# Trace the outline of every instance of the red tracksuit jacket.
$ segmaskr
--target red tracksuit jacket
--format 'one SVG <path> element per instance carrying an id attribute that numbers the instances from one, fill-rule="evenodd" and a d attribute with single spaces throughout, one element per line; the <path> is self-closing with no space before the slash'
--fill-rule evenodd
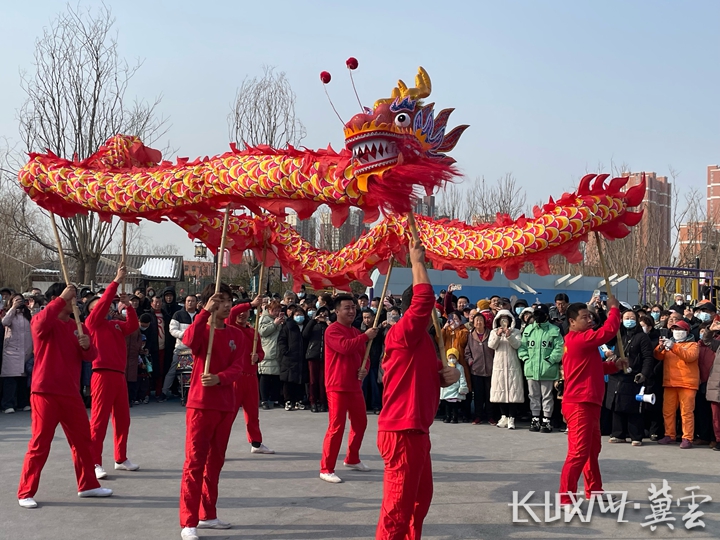
<path id="1" fill-rule="evenodd" d="M 263 361 L 265 356 L 262 347 L 259 332 L 256 336 L 255 330 L 253 326 L 248 326 L 240 327 L 236 322 L 238 315 L 250 310 L 251 306 L 249 303 L 243 303 L 235 306 L 230 310 L 230 315 L 225 323 L 241 330 L 245 336 L 246 352 L 243 356 L 243 368 L 242 373 L 257 373 L 257 364 L 252 364 L 251 356 L 252 354 L 252 341 L 254 337 L 257 342 L 256 352 L 258 356 L 258 362 Z"/>
<path id="2" fill-rule="evenodd" d="M 325 356 L 325 379 L 327 391 L 344 392 L 356 392 L 362 390 L 362 381 L 358 379 L 358 371 L 361 367 L 365 348 L 368 338 L 366 334 L 354 327 L 347 327 L 337 322 L 329 324 L 324 334 Z"/>
<path id="3" fill-rule="evenodd" d="M 127 348 L 125 338 L 134 332 L 139 328 L 138 316 L 132 306 L 127 306 L 125 321 L 119 320 L 108 320 L 107 316 L 111 303 L 116 296 L 119 284 L 113 281 L 107 288 L 87 318 L 85 322 L 89 330 L 92 342 L 98 351 L 98 355 L 93 362 L 93 369 L 106 369 L 125 373 L 127 362 Z"/>
<path id="4" fill-rule="evenodd" d="M 614 362 L 603 362 L 600 356 L 599 347 L 616 337 L 620 324 L 620 313 L 618 308 L 612 308 L 605 323 L 599 330 L 588 330 L 584 332 L 569 332 L 565 338 L 565 350 L 562 361 L 565 384 L 563 403 L 589 403 L 601 405 L 603 401 L 604 391 L 604 375 L 618 372 Z"/>
<path id="5" fill-rule="evenodd" d="M 32 392 L 73 396 L 80 396 L 81 361 L 92 361 L 98 352 L 91 341 L 89 349 L 84 351 L 78 342 L 76 322 L 72 319 L 63 322 L 57 318 L 66 306 L 66 301 L 59 296 L 31 319 L 31 328 L 35 357 L 31 387 Z M 83 325 L 83 333 L 88 334 L 87 329 Z"/>
<path id="6" fill-rule="evenodd" d="M 194 359 L 189 393 L 187 403 L 187 408 L 208 409 L 231 412 L 235 412 L 235 396 L 233 384 L 239 377 L 243 368 L 243 356 L 246 346 L 244 333 L 236 327 L 227 325 L 222 329 L 215 329 L 210 368 L 210 373 L 218 375 L 221 384 L 210 387 L 202 386 L 200 379 L 204 371 L 204 367 L 208 346 L 210 312 L 203 309 L 195 317 L 193 322 L 184 333 L 183 342 L 191 349 Z"/>
<path id="7" fill-rule="evenodd" d="M 434 291 L 430 284 L 420 284 L 413 287 L 413 297 L 410 307 L 396 324 L 392 326 L 385 338 L 385 356 L 382 363 L 384 374 L 383 407 L 378 420 L 378 431 L 417 430 L 428 433 L 438 408 L 440 392 L 440 378 L 438 373 L 442 368 L 442 364 L 437 357 L 434 343 L 428 332 L 431 313 L 435 303 Z"/>

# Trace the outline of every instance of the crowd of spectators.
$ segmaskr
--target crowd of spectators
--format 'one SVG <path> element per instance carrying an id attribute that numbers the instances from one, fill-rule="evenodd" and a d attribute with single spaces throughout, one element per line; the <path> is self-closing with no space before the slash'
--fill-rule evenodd
<path id="1" fill-rule="evenodd" d="M 443 391 L 438 415 L 447 423 L 489 424 L 512 430 L 522 423 L 534 432 L 567 431 L 559 406 L 563 390 L 562 362 L 564 337 L 568 332 L 568 296 L 560 292 L 551 305 L 494 295 L 486 299 L 471 299 L 461 293 L 461 287 L 452 284 L 438 295 L 436 306 L 448 358 L 462 373 L 461 380 Z M 646 439 L 663 444 L 680 443 L 680 447 L 707 446 L 715 449 L 720 430 L 720 360 L 716 361 L 720 340 L 720 318 L 712 301 L 685 303 L 683 295 L 676 295 L 672 306 L 621 304 L 622 326 L 618 336 L 600 348 L 602 357 L 610 360 L 620 352 L 616 339 L 620 339 L 631 370 L 607 376 L 602 428 L 610 443 L 627 443 L 640 447 Z M 327 412 L 324 372 L 324 332 L 335 319 L 332 293 L 309 294 L 303 287 L 299 293 L 288 291 L 283 295 L 265 296 L 256 314 L 264 357 L 257 366 L 262 409 L 309 410 L 315 413 Z M 192 294 L 179 301 L 172 286 L 159 291 L 137 287 L 129 299 L 141 322 L 139 330 L 127 338 L 127 379 L 131 405 L 165 401 L 181 394 L 177 368 L 191 366 L 191 357 L 182 337 L 202 306 Z M 38 288 L 22 294 L 3 287 L 1 318 L 5 329 L 0 374 L 0 407 L 4 413 L 28 410 L 33 357 L 30 321 L 43 307 L 46 298 Z M 379 322 L 380 330 L 369 349 L 368 370 L 363 387 L 368 412 L 378 414 L 382 407 L 384 338 L 388 329 L 402 318 L 399 297 L 373 298 L 356 294 L 358 310 L 354 326 L 363 331 Z M 607 315 L 605 303 L 598 293 L 586 302 L 596 325 L 602 325 Z M 84 317 L 86 304 L 104 291 L 79 290 L 78 302 Z M 88 401 L 91 372 L 90 363 L 83 372 L 82 388 Z M 655 395 L 655 404 L 637 400 L 640 393 Z M 242 288 L 234 299 L 238 302 L 250 300 Z M 107 317 L 122 319 L 125 314 L 112 308 Z M 434 326 L 427 329 L 434 336 Z"/>

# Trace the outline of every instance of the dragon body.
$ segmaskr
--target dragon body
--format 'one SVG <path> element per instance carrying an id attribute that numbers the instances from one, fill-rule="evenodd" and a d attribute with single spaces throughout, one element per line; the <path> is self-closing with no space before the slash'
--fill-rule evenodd
<path id="1" fill-rule="evenodd" d="M 138 137 L 116 135 L 87 160 L 69 160 L 50 153 L 33 153 L 19 173 L 20 184 L 36 203 L 63 217 L 91 211 L 108 220 L 115 216 L 127 221 L 169 219 L 182 227 L 193 237 L 217 251 L 222 235 L 222 209 L 227 206 L 247 208 L 252 214 L 230 215 L 227 244 L 236 263 L 249 248 L 270 265 L 276 260 L 294 277 L 296 286 L 304 282 L 319 287 L 343 287 L 355 279 L 367 284 L 373 267 L 384 271 L 391 255 L 402 260 L 407 251 L 409 235 L 406 213 L 411 211 L 417 194 L 434 192 L 458 174 L 449 155 L 467 126 L 459 126 L 445 133 L 452 108 L 434 113 L 434 104 L 422 102 L 431 92 L 431 81 L 425 70 L 420 67 L 412 89 L 399 80 L 388 99 L 380 99 L 344 125 L 345 147 L 341 150 L 275 149 L 264 146 L 238 148 L 232 144 L 229 152 L 210 158 L 164 162 L 159 151 L 146 147 Z M 583 258 L 577 248 L 590 231 L 599 231 L 609 238 L 622 238 L 643 214 L 631 211 L 644 199 L 645 183 L 623 191 L 627 178 L 613 178 L 606 186 L 607 175 L 584 177 L 576 191 L 535 209 L 533 218 L 500 216 L 495 223 L 473 226 L 458 221 L 438 220 L 418 216 L 418 229 L 430 261 L 438 269 L 453 269 L 465 277 L 469 269 L 478 269 L 482 277 L 489 280 L 497 267 L 513 278 L 525 263 L 533 263 L 539 273 L 548 273 L 548 257 L 561 253 L 574 263 Z M 319 250 L 299 236 L 283 219 L 288 208 L 295 210 L 301 220 L 308 217 L 323 203 L 331 209 L 333 226 L 341 226 L 353 206 L 363 210 L 365 223 L 380 222 L 338 253 Z"/>

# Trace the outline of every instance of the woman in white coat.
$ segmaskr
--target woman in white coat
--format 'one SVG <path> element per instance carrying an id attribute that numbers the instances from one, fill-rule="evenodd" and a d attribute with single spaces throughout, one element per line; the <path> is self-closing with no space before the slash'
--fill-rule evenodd
<path id="1" fill-rule="evenodd" d="M 29 411 L 29 394 L 25 369 L 26 361 L 32 356 L 33 350 L 30 322 L 31 316 L 30 311 L 25 304 L 24 296 L 17 294 L 10 299 L 11 306 L 1 321 L 5 330 L 0 377 L 2 381 L 2 400 L 0 404 L 0 408 L 7 414 L 15 412 L 15 408 Z"/>
<path id="2" fill-rule="evenodd" d="M 515 328 L 515 318 L 509 310 L 500 310 L 495 317 L 488 341 L 488 346 L 495 351 L 491 382 L 490 401 L 499 404 L 502 416 L 496 427 L 515 429 L 515 419 L 518 408 L 516 404 L 524 402 L 524 390 L 522 365 L 518 357 L 517 350 L 521 343 L 521 332 Z"/>

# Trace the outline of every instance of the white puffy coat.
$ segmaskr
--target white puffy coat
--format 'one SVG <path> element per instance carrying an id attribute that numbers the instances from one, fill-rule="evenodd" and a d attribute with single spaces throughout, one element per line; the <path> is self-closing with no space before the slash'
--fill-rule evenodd
<path id="1" fill-rule="evenodd" d="M 520 346 L 522 333 L 515 326 L 515 318 L 509 310 L 502 310 L 497 313 L 493 323 L 493 328 L 488 339 L 488 344 L 495 352 L 491 382 L 490 401 L 497 403 L 524 403 L 524 396 L 523 371 L 522 364 L 518 357 L 517 350 Z M 500 319 L 502 315 L 510 317 L 511 322 L 510 327 L 511 331 L 510 336 L 498 336 L 496 331 L 500 326 Z"/>

